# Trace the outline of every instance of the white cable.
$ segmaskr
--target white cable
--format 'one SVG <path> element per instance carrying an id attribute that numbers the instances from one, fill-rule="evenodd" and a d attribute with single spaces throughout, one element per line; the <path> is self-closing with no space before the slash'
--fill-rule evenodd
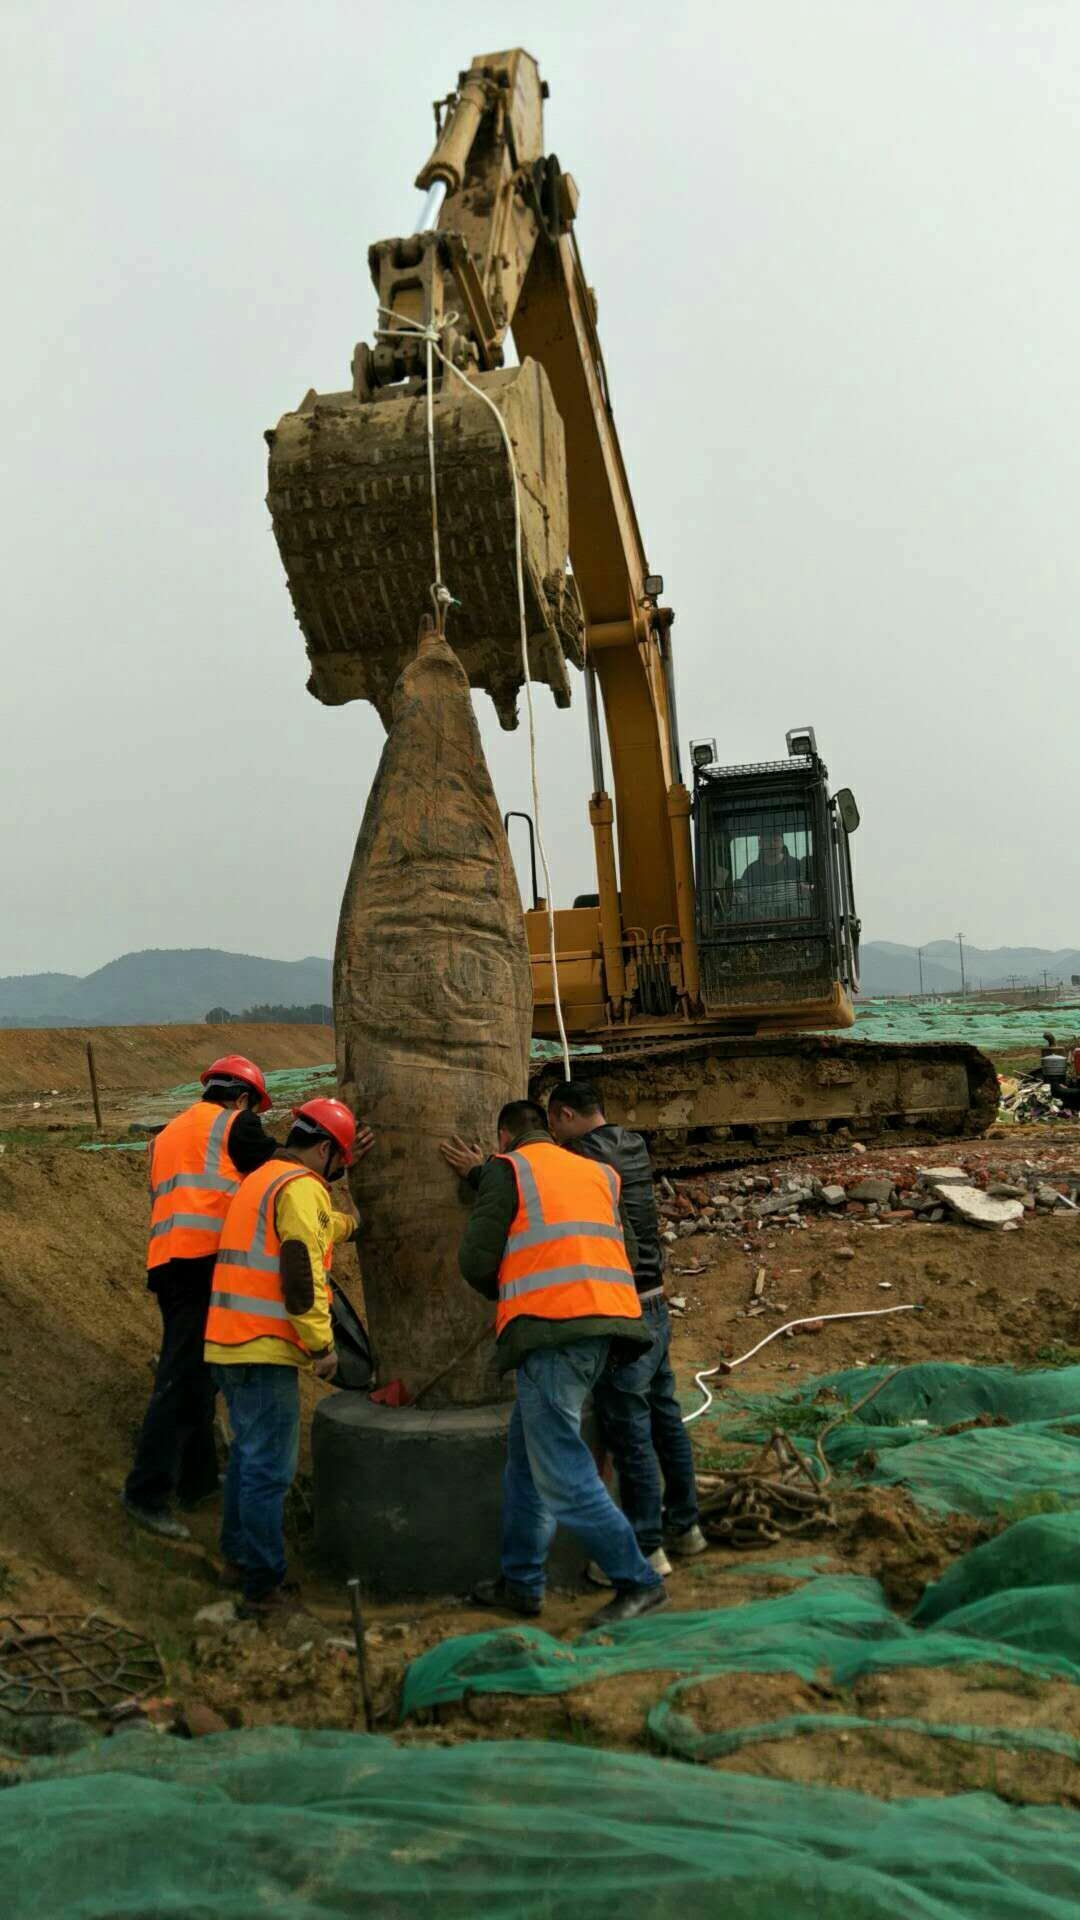
<path id="1" fill-rule="evenodd" d="M 804 1317 L 785 1324 L 767 1335 L 745 1354 L 736 1359 L 702 1371 L 694 1376 L 696 1386 L 705 1397 L 702 1405 L 683 1418 L 684 1426 L 691 1423 L 705 1413 L 713 1403 L 713 1396 L 704 1382 L 722 1371 L 726 1374 L 743 1365 L 773 1340 L 782 1334 L 801 1326 L 857 1318 L 880 1317 L 895 1313 L 920 1310 L 916 1304 L 905 1304 L 882 1309 L 854 1311 Z"/>
<path id="2" fill-rule="evenodd" d="M 426 406 L 432 517 L 432 530 L 435 576 L 433 591 L 437 614 L 439 609 L 439 589 L 443 586 L 441 566 L 433 407 L 433 381 L 432 340 L 429 333 L 426 343 L 427 377 L 427 402 Z"/>
<path id="3" fill-rule="evenodd" d="M 427 401 L 429 447 L 432 487 L 436 569 L 439 573 L 432 386 L 432 354 L 490 409 L 496 421 L 506 448 L 513 491 L 515 523 L 515 557 L 522 665 L 526 700 L 530 755 L 531 787 L 536 836 L 544 878 L 554 1005 L 563 1057 L 565 1079 L 571 1079 L 569 1048 L 559 989 L 552 883 L 541 823 L 534 708 L 531 689 L 524 583 L 521 502 L 513 445 L 500 411 L 488 395 L 476 385 L 442 352 L 436 331 L 384 307 L 379 310 L 401 324 L 396 328 L 379 330 L 381 334 L 407 333 L 424 337 L 427 349 L 428 386 Z M 435 593 L 443 583 L 437 579 Z M 447 325 L 457 316 L 448 316 Z"/>

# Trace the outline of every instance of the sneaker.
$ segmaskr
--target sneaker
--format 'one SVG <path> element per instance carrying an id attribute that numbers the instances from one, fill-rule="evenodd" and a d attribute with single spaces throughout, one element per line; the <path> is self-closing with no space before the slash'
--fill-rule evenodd
<path id="1" fill-rule="evenodd" d="M 187 1540 L 191 1538 L 190 1530 L 166 1509 L 148 1509 L 131 1501 L 126 1494 L 121 1494 L 121 1505 L 135 1524 L 158 1537 L 173 1540 Z"/>
<path id="2" fill-rule="evenodd" d="M 671 1564 L 662 1545 L 645 1556 L 650 1566 L 664 1578 L 672 1574 Z M 615 1584 L 603 1571 L 597 1562 L 593 1561 L 586 1568 L 586 1578 L 592 1584 L 601 1588 L 612 1588 Z"/>
<path id="3" fill-rule="evenodd" d="M 643 1587 L 639 1586 L 625 1587 L 616 1591 L 615 1597 L 596 1613 L 589 1622 L 589 1627 L 601 1627 L 634 1620 L 656 1611 L 662 1610 L 670 1606 L 670 1598 L 662 1582 L 653 1586 Z"/>
<path id="4" fill-rule="evenodd" d="M 671 1553 L 679 1558 L 687 1558 L 697 1556 L 707 1550 L 708 1542 L 700 1526 L 696 1523 L 681 1533 L 669 1535 L 667 1543 Z"/>
<path id="5" fill-rule="evenodd" d="M 542 1598 L 526 1591 L 500 1575 L 496 1578 L 479 1581 L 472 1591 L 469 1598 L 478 1606 L 516 1613 L 521 1616 L 530 1618 L 539 1616 L 543 1606 Z"/>

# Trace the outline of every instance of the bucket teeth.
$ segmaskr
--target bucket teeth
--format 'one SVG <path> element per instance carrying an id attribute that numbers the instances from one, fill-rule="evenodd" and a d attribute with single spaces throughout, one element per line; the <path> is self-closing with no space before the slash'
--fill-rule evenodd
<path id="1" fill-rule="evenodd" d="M 301 410 L 285 414 L 269 435 L 268 507 L 311 666 L 309 690 L 328 705 L 367 698 L 388 724 L 392 686 L 415 650 L 418 619 L 431 608 L 434 567 L 426 408 L 423 394 L 391 392 L 365 403 L 348 393 L 307 396 Z M 514 728 L 523 678 L 515 550 L 514 496 L 506 447 L 488 406 L 448 375 L 434 402 L 436 473 L 442 574 L 454 599 L 445 630 L 472 684 L 490 693 L 504 727 Z M 583 624 L 577 591 L 568 567 L 569 524 L 563 428 L 543 369 L 528 359 L 519 368 L 475 376 L 501 413 L 514 447 L 521 503 L 526 622 L 531 679 L 549 684 L 560 707 L 571 702 L 567 660 L 581 666 Z"/>

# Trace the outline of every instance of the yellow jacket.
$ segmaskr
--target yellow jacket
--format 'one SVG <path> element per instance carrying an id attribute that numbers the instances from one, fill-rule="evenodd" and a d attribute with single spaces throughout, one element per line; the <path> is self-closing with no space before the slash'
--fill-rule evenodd
<path id="1" fill-rule="evenodd" d="M 212 1364 L 277 1364 L 305 1368 L 311 1365 L 310 1353 L 324 1351 L 333 1341 L 325 1257 L 331 1248 L 351 1237 L 354 1221 L 333 1209 L 324 1185 L 315 1179 L 294 1179 L 283 1186 L 274 1203 L 276 1231 L 280 1240 L 302 1241 L 308 1251 L 314 1283 L 314 1304 L 305 1314 L 288 1316 L 308 1352 L 268 1334 L 237 1345 L 205 1344 L 205 1362 Z"/>

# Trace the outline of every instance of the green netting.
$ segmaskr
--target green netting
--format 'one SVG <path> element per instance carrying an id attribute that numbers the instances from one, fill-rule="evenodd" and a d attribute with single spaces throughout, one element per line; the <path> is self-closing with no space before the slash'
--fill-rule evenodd
<path id="1" fill-rule="evenodd" d="M 883 997 L 860 1002 L 856 1009 L 856 1024 L 849 1037 L 880 1041 L 965 1041 L 984 1049 L 1038 1048 L 1048 1026 L 1061 1036 L 1080 1031 L 1080 1001 L 1037 1008 L 1018 1008 L 1001 1003 L 954 1000 L 927 1002 Z"/>
<path id="2" fill-rule="evenodd" d="M 886 1716 L 875 1718 L 850 1714 L 792 1714 L 773 1721 L 704 1733 L 690 1717 L 677 1712 L 665 1699 L 649 1718 L 650 1729 L 669 1751 L 699 1764 L 730 1756 L 751 1746 L 819 1733 L 835 1735 L 856 1731 L 895 1731 L 977 1747 L 1017 1752 L 1053 1754 L 1075 1762 L 1080 1760 L 1080 1741 L 1052 1730 L 999 1728 L 925 1721 L 908 1716 Z M 678 1690 L 673 1690 L 669 1699 L 678 1699 Z"/>
<path id="3" fill-rule="evenodd" d="M 1080 1513 L 1037 1515 L 1018 1522 L 1001 1534 L 954 1562 L 939 1581 L 927 1588 L 912 1617 L 915 1623 L 928 1627 L 949 1615 L 950 1624 L 973 1608 L 1007 1591 L 1060 1586 L 1072 1589 L 1074 1596 L 1080 1588 Z"/>
<path id="4" fill-rule="evenodd" d="M 851 1472 L 863 1483 L 901 1486 L 929 1510 L 993 1518 L 1045 1500 L 1064 1507 L 1080 1504 L 1080 1366 L 1026 1372 L 1006 1367 L 978 1367 L 932 1362 L 899 1369 L 888 1379 L 888 1367 L 854 1369 L 817 1378 L 791 1394 L 765 1398 L 739 1393 L 719 1396 L 710 1414 L 728 1439 L 764 1438 L 773 1427 L 789 1425 L 804 1449 L 812 1450 L 811 1428 L 833 1420 L 837 1401 L 852 1405 L 884 1381 L 871 1403 L 826 1435 L 823 1444 L 831 1468 Z M 982 1417 L 1007 1421 L 952 1434 L 943 1430 Z"/>
<path id="5" fill-rule="evenodd" d="M 448 1749 L 409 1749 L 367 1736 L 265 1728 L 188 1743 L 128 1735 L 73 1760 L 35 1767 L 33 1781 L 0 1795 L 0 1875 L 11 1920 L 114 1920 L 118 1919 L 251 1920 L 253 1915 L 310 1920 L 361 1913 L 390 1920 L 608 1920 L 622 1912 L 665 1920 L 953 1920 L 1073 1920 L 1080 1907 L 1080 1815 L 1060 1807 L 1017 1809 L 986 1793 L 881 1802 L 857 1793 L 677 1766 L 665 1761 L 541 1743 L 481 1744 Z"/>
<path id="6" fill-rule="evenodd" d="M 475 1635 L 444 1643 L 411 1663 L 402 1706 L 406 1713 L 478 1693 L 554 1694 L 621 1675 L 651 1671 L 674 1676 L 647 1723 L 657 1742 L 680 1757 L 699 1759 L 737 1751 L 741 1744 L 841 1725 L 833 1716 L 794 1716 L 790 1721 L 703 1734 L 683 1708 L 687 1689 L 732 1672 L 783 1673 L 843 1688 L 866 1676 L 915 1667 L 991 1666 L 1080 1683 L 1080 1608 L 1076 1604 L 1080 1557 L 1080 1515 L 1033 1516 L 956 1564 L 908 1623 L 892 1613 L 877 1581 L 846 1576 L 811 1578 L 783 1597 L 695 1613 L 667 1613 L 563 1643 L 532 1627 Z M 1033 1373 L 932 1364 L 899 1370 L 853 1370 L 827 1377 L 782 1400 L 729 1395 L 725 1404 L 741 1435 L 759 1436 L 786 1416 L 804 1448 L 813 1446 L 812 1430 L 878 1387 L 875 1398 L 822 1441 L 831 1466 L 851 1465 L 864 1480 L 901 1482 L 927 1505 L 981 1513 L 1049 1488 L 1055 1500 L 1080 1499 L 1080 1440 L 1065 1427 L 1080 1404 L 1080 1368 Z M 899 1729 L 972 1743 L 1080 1757 L 1067 1736 L 1046 1741 L 1038 1731 L 910 1721 Z M 945 1426 L 985 1416 L 1015 1419 L 1016 1424 L 945 1433 Z"/>
<path id="7" fill-rule="evenodd" d="M 291 1097 L 301 1092 L 314 1083 L 336 1078 L 336 1065 L 330 1063 L 305 1067 L 280 1069 L 267 1071 L 264 1076 L 267 1088 L 275 1105 L 286 1104 Z M 202 1096 L 202 1084 L 198 1080 L 173 1087 L 162 1097 L 174 1101 L 179 1105 Z"/>
<path id="8" fill-rule="evenodd" d="M 521 1627 L 448 1639 L 413 1661 L 406 1674 L 402 1715 L 477 1693 L 558 1694 L 591 1683 L 635 1672 L 671 1672 L 701 1680 L 730 1672 L 791 1673 L 808 1682 L 825 1676 L 829 1683 L 842 1688 L 865 1676 L 900 1668 L 990 1664 L 1080 1683 L 1080 1620 L 1073 1589 L 1052 1587 L 996 1596 L 995 1635 L 976 1633 L 970 1618 L 923 1631 L 893 1614 L 876 1580 L 843 1575 L 816 1579 L 781 1597 L 697 1612 L 671 1612 L 587 1634 L 571 1644 L 558 1641 L 537 1628 Z"/>

